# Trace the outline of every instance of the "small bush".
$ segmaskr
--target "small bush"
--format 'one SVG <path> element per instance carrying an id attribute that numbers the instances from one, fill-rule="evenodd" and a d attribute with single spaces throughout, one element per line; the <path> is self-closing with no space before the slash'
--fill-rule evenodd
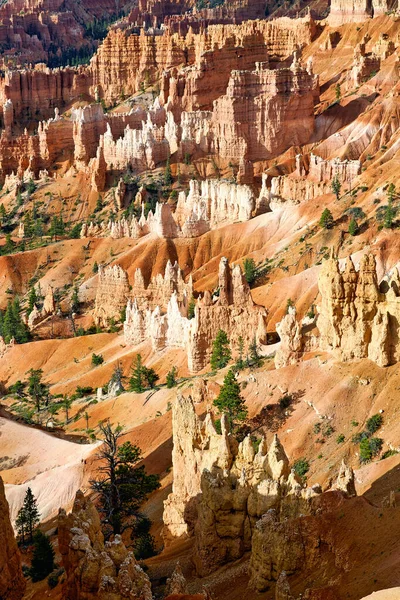
<path id="1" fill-rule="evenodd" d="M 101 365 L 104 361 L 103 355 L 94 353 L 92 354 L 91 363 L 93 366 L 97 366 Z"/>
<path id="2" fill-rule="evenodd" d="M 300 458 L 294 463 L 293 467 L 296 474 L 303 479 L 304 479 L 306 475 L 310 468 L 310 466 L 308 460 L 304 458 Z"/>
<path id="3" fill-rule="evenodd" d="M 398 451 L 394 449 L 389 449 L 384 452 L 381 458 L 381 460 L 383 460 L 390 457 L 398 454 Z"/>
<path id="4" fill-rule="evenodd" d="M 341 444 L 344 443 L 345 439 L 345 438 L 344 434 L 339 434 L 336 439 L 337 444 Z"/>
<path id="5" fill-rule="evenodd" d="M 383 444 L 383 440 L 380 438 L 365 438 L 361 440 L 360 447 L 360 463 L 363 464 L 370 462 L 372 458 L 379 454 Z"/>
<path id="6" fill-rule="evenodd" d="M 321 431 L 321 424 L 318 422 L 314 424 L 313 429 L 314 434 L 319 434 Z"/>
<path id="7" fill-rule="evenodd" d="M 369 418 L 366 423 L 366 430 L 372 434 L 376 432 L 382 425 L 383 421 L 383 417 L 379 414 L 376 414 Z"/>

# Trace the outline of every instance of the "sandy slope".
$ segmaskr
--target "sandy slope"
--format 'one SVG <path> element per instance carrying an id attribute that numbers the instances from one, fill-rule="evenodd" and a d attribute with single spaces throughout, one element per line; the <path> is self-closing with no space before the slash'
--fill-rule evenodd
<path id="1" fill-rule="evenodd" d="M 34 494 L 37 498 L 42 520 L 55 516 L 60 506 L 68 507 L 75 496 L 76 490 L 83 486 L 87 485 L 85 474 L 85 461 L 95 450 L 97 444 L 85 445 L 77 444 L 57 438 L 40 430 L 25 426 L 6 419 L 0 418 L 0 432 L 1 474 L 6 484 L 6 494 L 10 505 L 11 517 L 13 521 L 22 503 L 27 487 L 31 487 Z"/>

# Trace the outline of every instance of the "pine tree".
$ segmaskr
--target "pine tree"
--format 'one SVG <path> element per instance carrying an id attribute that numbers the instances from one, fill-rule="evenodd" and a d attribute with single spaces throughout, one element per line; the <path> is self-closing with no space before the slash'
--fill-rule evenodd
<path id="1" fill-rule="evenodd" d="M 159 376 L 153 368 L 151 368 L 143 367 L 143 373 L 144 377 L 147 382 L 148 385 L 152 390 L 159 378 Z"/>
<path id="2" fill-rule="evenodd" d="M 24 235 L 27 239 L 33 236 L 34 229 L 34 225 L 32 220 L 31 213 L 27 212 L 24 217 Z"/>
<path id="3" fill-rule="evenodd" d="M 63 398 L 62 406 L 64 409 L 66 417 L 66 419 L 65 421 L 67 425 L 69 421 L 69 411 L 72 406 L 73 401 L 71 401 L 73 400 L 66 395 Z"/>
<path id="4" fill-rule="evenodd" d="M 41 411 L 40 410 L 42 401 L 47 399 L 49 393 L 48 386 L 42 382 L 42 378 L 43 372 L 41 369 L 36 370 L 31 368 L 28 373 L 29 373 L 28 384 L 28 393 L 32 401 L 35 405 L 37 412 Z"/>
<path id="5" fill-rule="evenodd" d="M 84 416 L 84 417 L 86 421 L 86 428 L 88 431 L 89 427 L 89 419 L 90 417 L 87 411 L 85 411 Z"/>
<path id="6" fill-rule="evenodd" d="M 55 553 L 52 545 L 48 537 L 42 532 L 38 530 L 35 535 L 34 540 L 34 548 L 30 571 L 29 572 L 33 582 L 41 581 L 54 570 Z"/>
<path id="7" fill-rule="evenodd" d="M 240 370 L 241 369 L 243 369 L 244 365 L 243 355 L 244 353 L 244 341 L 242 336 L 239 336 L 238 341 L 238 358 L 236 364 L 236 368 Z"/>
<path id="8" fill-rule="evenodd" d="M 30 487 L 28 487 L 25 495 L 23 504 L 17 515 L 16 525 L 18 532 L 21 536 L 22 543 L 25 543 L 25 535 L 29 535 L 30 542 L 32 542 L 35 528 L 40 523 L 40 514 L 38 510 L 36 498 L 34 496 Z"/>
<path id="9" fill-rule="evenodd" d="M 3 335 L 5 343 L 9 343 L 14 337 L 16 329 L 16 324 L 14 314 L 13 306 L 11 302 L 12 301 L 8 301 L 7 307 L 5 313 L 3 321 Z"/>
<path id="10" fill-rule="evenodd" d="M 321 216 L 319 223 L 320 226 L 325 229 L 329 229 L 333 227 L 334 223 L 333 216 L 331 212 L 328 208 L 325 208 Z"/>
<path id="11" fill-rule="evenodd" d="M 258 347 L 256 339 L 256 337 L 254 337 L 252 343 L 251 343 L 249 348 L 250 354 L 250 360 L 252 365 L 259 366 L 261 359 L 261 358 L 258 351 Z"/>
<path id="12" fill-rule="evenodd" d="M 143 370 L 144 368 L 142 362 L 142 358 L 141 354 L 137 354 L 134 364 L 132 366 L 132 373 L 131 377 L 129 381 L 129 387 L 131 391 L 138 393 L 142 393 L 144 390 L 145 379 Z"/>
<path id="13" fill-rule="evenodd" d="M 15 248 L 15 244 L 11 238 L 11 234 L 8 233 L 6 236 L 6 240 L 5 244 L 3 248 L 3 253 L 6 255 L 13 253 L 13 252 Z"/>
<path id="14" fill-rule="evenodd" d="M 253 258 L 246 258 L 243 263 L 244 274 L 247 282 L 250 285 L 255 281 L 257 273 L 257 269 L 256 264 Z"/>
<path id="15" fill-rule="evenodd" d="M 341 98 L 341 87 L 339 83 L 335 85 L 335 97 L 337 102 L 340 102 Z"/>
<path id="16" fill-rule="evenodd" d="M 15 297 L 12 304 L 12 308 L 14 324 L 14 337 L 17 343 L 25 343 L 30 339 L 30 335 L 29 330 L 26 324 L 22 321 L 21 314 L 21 310 L 19 301 L 18 297 Z"/>
<path id="17" fill-rule="evenodd" d="M 32 311 L 38 299 L 35 287 L 36 286 L 32 286 L 29 293 L 28 306 L 27 314 L 29 315 Z"/>
<path id="18" fill-rule="evenodd" d="M 174 365 L 171 370 L 167 373 L 166 380 L 166 385 L 168 389 L 170 389 L 176 386 L 177 382 L 177 377 L 176 379 L 177 373 L 177 369 Z"/>
<path id="19" fill-rule="evenodd" d="M 104 442 L 97 456 L 101 465 L 98 470 L 98 477 L 90 482 L 93 489 L 99 493 L 100 512 L 105 528 L 106 538 L 112 533 L 120 534 L 127 529 L 132 529 L 138 518 L 140 505 L 146 500 L 148 494 L 159 487 L 159 475 L 147 475 L 144 465 L 136 466 L 142 459 L 140 448 L 127 441 L 120 445 L 120 439 L 123 434 L 120 426 L 113 427 L 110 423 L 103 424 L 99 425 Z"/>
<path id="20" fill-rule="evenodd" d="M 240 386 L 232 369 L 230 369 L 226 375 L 218 397 L 214 400 L 214 404 L 218 409 L 221 414 L 226 413 L 232 432 L 236 427 L 237 423 L 244 421 L 247 417 L 248 412 L 243 398 L 240 392 Z"/>
<path id="21" fill-rule="evenodd" d="M 340 198 L 341 184 L 339 179 L 337 175 L 336 174 L 332 181 L 332 191 L 335 195 L 337 200 L 341 199 Z"/>
<path id="22" fill-rule="evenodd" d="M 349 226 L 348 231 L 351 236 L 355 236 L 357 233 L 358 229 L 358 225 L 356 220 L 354 219 L 356 218 L 352 218 L 349 224 Z"/>
<path id="23" fill-rule="evenodd" d="M 226 332 L 220 329 L 217 334 L 212 346 L 211 367 L 214 371 L 225 367 L 228 363 L 231 358 L 231 352 L 229 346 L 229 341 Z"/>

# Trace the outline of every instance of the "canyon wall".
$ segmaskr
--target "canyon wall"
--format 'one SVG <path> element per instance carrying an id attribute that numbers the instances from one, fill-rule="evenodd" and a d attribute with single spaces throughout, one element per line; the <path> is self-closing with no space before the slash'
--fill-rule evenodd
<path id="1" fill-rule="evenodd" d="M 58 535 L 59 549 L 66 575 L 63 585 L 63 596 L 69 600 L 121 600 L 126 597 L 132 600 L 152 600 L 152 596 L 150 580 L 138 564 L 132 552 L 127 550 L 119 535 L 115 536 L 112 542 L 105 542 L 101 529 L 100 519 L 97 510 L 91 501 L 84 497 L 83 493 L 78 490 L 71 514 L 67 515 L 64 510 L 60 509 L 58 519 Z"/>
<path id="2" fill-rule="evenodd" d="M 0 476 L 0 537 L 1 541 L 0 554 L 0 598 L 3 600 L 20 600 L 24 595 L 26 584 L 22 571 L 21 564 L 21 558 L 10 520 L 9 509 L 8 503 L 6 499 L 3 481 Z"/>

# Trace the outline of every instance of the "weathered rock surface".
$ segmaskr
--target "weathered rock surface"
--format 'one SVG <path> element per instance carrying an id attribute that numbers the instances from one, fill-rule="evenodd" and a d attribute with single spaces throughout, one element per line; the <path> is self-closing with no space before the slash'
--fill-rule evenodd
<path id="1" fill-rule="evenodd" d="M 194 372 L 201 370 L 209 361 L 213 341 L 220 329 L 224 330 L 232 342 L 232 350 L 235 351 L 234 342 L 240 335 L 243 340 L 245 352 L 255 339 L 258 344 L 264 342 L 266 333 L 265 320 L 266 313 L 264 308 L 253 303 L 248 284 L 239 266 L 230 267 L 226 258 L 221 258 L 219 272 L 219 297 L 213 301 L 208 291 L 196 302 L 194 319 L 187 319 L 188 307 L 192 285 L 190 279 L 186 290 L 184 286 L 172 286 L 169 293 L 160 298 L 154 309 L 146 303 L 142 303 L 135 298 L 128 302 L 124 327 L 124 334 L 126 342 L 133 345 L 139 344 L 146 339 L 151 341 L 154 350 L 160 350 L 166 347 L 186 348 L 189 369 Z M 167 311 L 162 310 L 168 300 Z"/>
<path id="2" fill-rule="evenodd" d="M 20 552 L 19 551 L 10 520 L 8 503 L 6 499 L 3 481 L 0 476 L 0 537 L 1 541 L 0 554 L 0 598 L 3 600 L 20 600 L 24 595 L 26 584 L 24 577 L 22 573 Z"/>
<path id="3" fill-rule="evenodd" d="M 127 273 L 122 268 L 117 265 L 111 266 L 105 268 L 99 264 L 98 275 L 98 285 L 95 303 L 94 315 L 95 322 L 107 326 L 111 319 L 120 320 L 121 312 L 125 307 L 129 293 L 129 285 Z"/>
<path id="4" fill-rule="evenodd" d="M 320 345 L 322 349 L 334 351 L 343 360 L 369 358 L 381 366 L 386 366 L 399 361 L 400 353 L 398 327 L 400 311 L 399 288 L 399 275 L 396 268 L 390 277 L 385 279 L 378 285 L 375 256 L 367 253 L 361 259 L 359 271 L 356 271 L 351 258 L 347 259 L 345 270 L 341 273 L 338 260 L 332 257 L 323 263 L 319 277 L 319 287 L 321 295 L 321 304 L 317 323 L 320 334 Z"/>
<path id="5" fill-rule="evenodd" d="M 78 490 L 72 511 L 68 516 L 64 510 L 60 509 L 58 520 L 58 531 L 59 547 L 62 558 L 62 563 L 66 572 L 66 579 L 63 585 L 64 596 L 70 600 L 121 600 L 125 598 L 132 600 L 152 600 L 152 595 L 150 582 L 148 577 L 136 562 L 132 552 L 128 552 L 120 537 L 116 536 L 112 542 L 105 542 L 100 526 L 100 520 L 96 509 L 91 501 L 84 497 L 83 493 Z"/>
<path id="6" fill-rule="evenodd" d="M 260 516 L 273 507 L 288 518 L 299 511 L 307 513 L 310 499 L 320 492 L 316 489 L 303 490 L 289 468 L 289 461 L 276 435 L 268 449 L 264 439 L 256 453 L 249 437 L 239 444 L 229 432 L 226 417 L 221 420 L 222 434 L 217 434 L 210 413 L 203 422 L 197 417 L 191 397 L 178 396 L 173 408 L 173 467 L 174 471 L 173 492 L 164 503 L 164 538 L 166 542 L 177 537 L 195 535 L 193 559 L 198 574 L 203 577 L 225 563 L 237 559 L 250 549 L 253 529 Z"/>

